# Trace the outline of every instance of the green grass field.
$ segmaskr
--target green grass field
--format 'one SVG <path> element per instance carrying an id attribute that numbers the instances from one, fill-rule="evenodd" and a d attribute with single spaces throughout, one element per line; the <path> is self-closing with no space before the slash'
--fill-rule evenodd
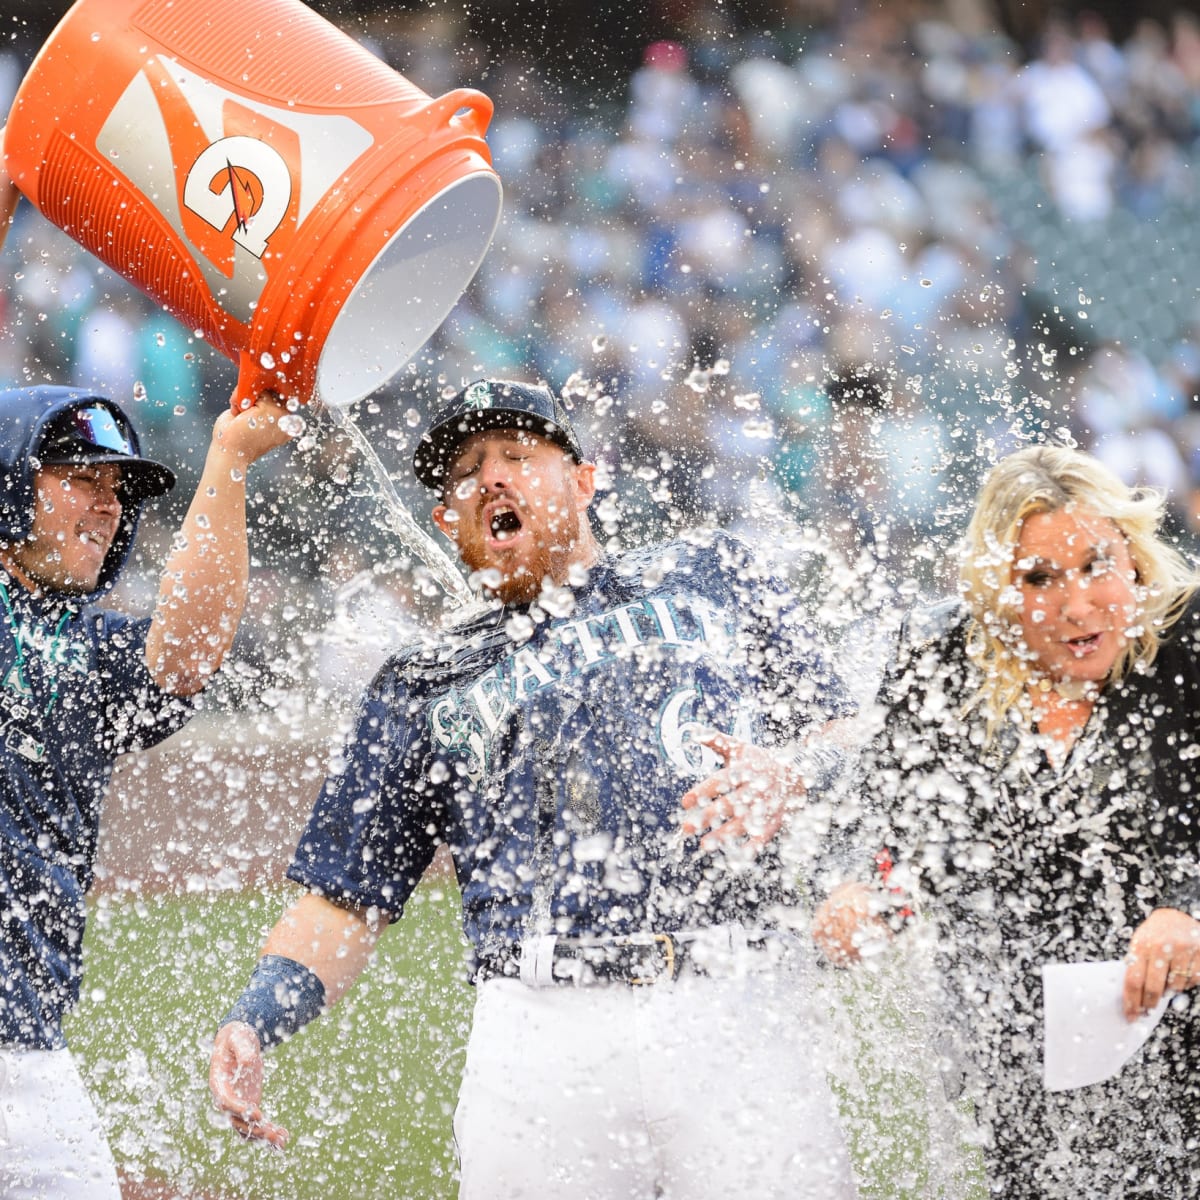
<path id="1" fill-rule="evenodd" d="M 451 1120 L 468 1030 L 472 993 L 464 978 L 457 895 L 448 887 L 426 885 L 419 891 L 403 921 L 383 939 L 377 960 L 338 1008 L 269 1056 L 265 1109 L 293 1133 L 285 1153 L 243 1142 L 212 1112 L 206 1085 L 209 1044 L 217 1022 L 248 975 L 260 943 L 286 901 L 286 893 L 97 901 L 90 925 L 83 1001 L 71 1019 L 68 1034 L 104 1114 L 119 1163 L 128 1177 L 170 1182 L 175 1194 L 266 1200 L 347 1200 L 391 1195 L 412 1200 L 452 1200 L 456 1194 Z M 839 972 L 827 980 L 829 1004 L 850 1045 L 838 1090 L 868 1200 L 924 1200 L 939 1196 L 960 1200 L 975 1193 L 953 1144 L 944 1146 L 944 1114 L 924 1101 L 927 1073 L 918 1069 L 920 1052 L 883 976 L 856 979 Z"/>

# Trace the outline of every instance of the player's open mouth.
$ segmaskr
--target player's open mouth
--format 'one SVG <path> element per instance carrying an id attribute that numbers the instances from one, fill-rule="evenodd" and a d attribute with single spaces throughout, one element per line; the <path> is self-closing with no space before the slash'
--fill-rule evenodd
<path id="1" fill-rule="evenodd" d="M 1089 635 L 1067 640 L 1066 644 L 1069 650 L 1077 657 L 1084 657 L 1091 653 L 1099 647 L 1103 633 L 1095 633 Z"/>
<path id="2" fill-rule="evenodd" d="M 493 539 L 498 542 L 505 542 L 510 540 L 518 534 L 522 527 L 522 521 L 518 512 L 513 508 L 507 505 L 501 505 L 493 508 L 488 515 L 488 527 Z"/>

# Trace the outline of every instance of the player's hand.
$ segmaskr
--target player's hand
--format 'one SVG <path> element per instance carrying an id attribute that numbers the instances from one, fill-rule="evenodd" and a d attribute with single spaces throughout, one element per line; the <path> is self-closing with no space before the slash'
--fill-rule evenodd
<path id="1" fill-rule="evenodd" d="M 724 844 L 748 845 L 755 851 L 770 842 L 782 829 L 789 803 L 804 790 L 798 768 L 769 751 L 713 730 L 697 738 L 697 742 L 714 750 L 725 762 L 725 766 L 686 792 L 681 800 L 682 807 L 690 813 L 681 828 L 685 835 L 700 835 L 701 850 L 712 851 Z"/>
<path id="2" fill-rule="evenodd" d="M 234 1021 L 218 1030 L 210 1062 L 209 1086 L 216 1108 L 229 1114 L 233 1129 L 248 1139 L 264 1141 L 280 1149 L 285 1147 L 289 1138 L 287 1130 L 266 1120 L 260 1107 L 263 1082 L 263 1057 L 257 1035 L 248 1024 Z"/>
<path id="3" fill-rule="evenodd" d="M 855 881 L 841 884 L 816 908 L 812 925 L 812 935 L 815 943 L 830 962 L 840 966 L 850 965 L 861 961 L 865 949 L 882 944 L 891 938 L 891 931 L 886 923 L 872 908 L 872 892 L 867 884 Z"/>
<path id="4" fill-rule="evenodd" d="M 213 448 L 234 457 L 244 466 L 254 462 L 271 450 L 295 438 L 304 429 L 304 419 L 270 391 L 261 394 L 254 405 L 236 413 L 231 410 L 224 411 L 214 425 Z"/>
<path id="5" fill-rule="evenodd" d="M 1124 980 L 1123 1003 L 1126 1019 L 1133 1020 L 1153 1009 L 1165 993 L 1183 991 L 1200 984 L 1200 922 L 1176 908 L 1158 908 L 1153 911 L 1134 932 L 1126 959 L 1127 967 Z"/>

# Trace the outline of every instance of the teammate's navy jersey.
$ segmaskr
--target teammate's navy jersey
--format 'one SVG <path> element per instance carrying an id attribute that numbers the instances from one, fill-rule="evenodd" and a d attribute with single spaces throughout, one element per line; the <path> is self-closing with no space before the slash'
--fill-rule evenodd
<path id="1" fill-rule="evenodd" d="M 395 920 L 441 842 L 452 852 L 462 893 L 466 934 L 478 950 L 537 931 L 574 935 L 676 930 L 732 921 L 769 925 L 776 905 L 789 899 L 795 868 L 770 849 L 751 861 L 700 850 L 697 839 L 681 835 L 683 792 L 724 765 L 697 737 L 706 728 L 761 745 L 792 745 L 813 725 L 850 712 L 850 701 L 782 582 L 753 568 L 742 543 L 720 534 L 700 544 L 677 541 L 601 562 L 580 589 L 544 609 L 495 609 L 453 630 L 442 641 L 403 652 L 383 667 L 365 696 L 343 758 L 323 786 L 288 875 L 329 898 L 380 908 Z"/>
<path id="2" fill-rule="evenodd" d="M 64 605 L 60 600 L 39 601 L 0 576 L 0 800 L 0 1044 L 54 1049 L 64 1045 L 61 1019 L 78 997 L 85 916 L 84 895 L 93 878 L 100 804 L 117 755 L 157 743 L 182 725 L 194 709 L 191 701 L 165 695 L 152 680 L 144 662 L 144 647 L 150 620 L 134 621 L 110 611 Z"/>

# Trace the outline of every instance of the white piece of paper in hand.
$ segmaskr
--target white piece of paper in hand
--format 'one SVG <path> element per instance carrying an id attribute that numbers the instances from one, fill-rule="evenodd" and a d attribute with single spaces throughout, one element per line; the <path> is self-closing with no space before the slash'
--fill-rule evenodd
<path id="1" fill-rule="evenodd" d="M 1117 961 L 1047 964 L 1042 967 L 1044 994 L 1044 1087 L 1051 1092 L 1088 1086 L 1113 1077 L 1141 1047 L 1160 1020 L 1169 999 L 1165 996 L 1151 1012 L 1131 1022 L 1124 1017 L 1122 995 L 1125 963 Z"/>

